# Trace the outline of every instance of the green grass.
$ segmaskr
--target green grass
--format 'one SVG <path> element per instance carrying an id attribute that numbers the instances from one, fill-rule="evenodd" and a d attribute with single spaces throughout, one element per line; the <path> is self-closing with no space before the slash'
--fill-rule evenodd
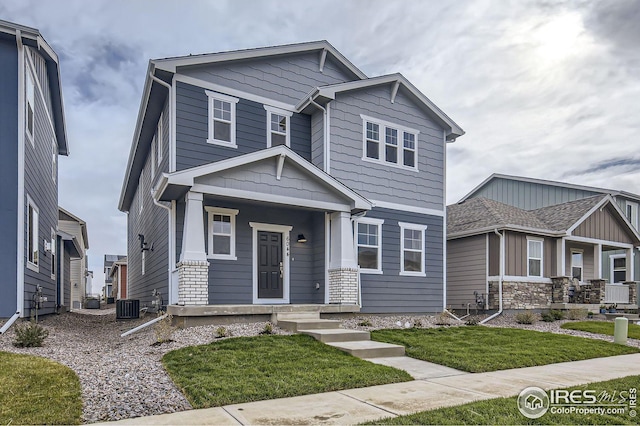
<path id="1" fill-rule="evenodd" d="M 81 389 L 78 377 L 70 368 L 44 358 L 27 355 L 0 352 L 0 424 L 6 425 L 35 424 L 80 424 L 82 411 Z"/>
<path id="2" fill-rule="evenodd" d="M 167 353 L 162 361 L 171 378 L 183 392 L 194 408 L 201 408 L 261 400 L 287 397 L 412 380 L 411 376 L 403 371 L 365 361 L 323 344 L 308 336 L 293 335 L 289 336 L 266 336 L 228 339 L 201 346 L 188 347 Z"/>
<path id="3" fill-rule="evenodd" d="M 404 345 L 408 356 L 469 372 L 483 372 L 556 363 L 640 352 L 638 349 L 597 340 L 557 334 L 518 329 L 475 326 L 476 327 L 459 327 L 426 329 L 378 330 L 371 333 L 373 340 Z"/>
<path id="4" fill-rule="evenodd" d="M 601 425 L 638 424 L 637 418 L 630 417 L 628 409 L 625 414 L 609 415 L 553 414 L 549 411 L 538 419 L 529 419 L 521 415 L 517 407 L 517 397 L 500 398 L 466 404 L 458 406 L 438 409 L 416 413 L 416 414 L 378 420 L 369 424 L 404 425 L 426 425 L 430 424 L 451 425 L 483 425 L 560 424 L 577 425 L 588 424 Z M 625 378 L 573 387 L 569 389 L 595 390 L 597 394 L 605 390 L 610 394 L 623 391 L 627 392 L 632 388 L 640 389 L 640 376 L 631 376 Z"/>
<path id="5" fill-rule="evenodd" d="M 571 322 L 563 324 L 560 328 L 566 329 L 583 331 L 596 334 L 601 334 L 613 336 L 614 334 L 614 322 L 610 321 L 584 321 L 580 322 Z M 634 339 L 640 339 L 640 326 L 629 323 L 628 333 L 628 337 Z"/>

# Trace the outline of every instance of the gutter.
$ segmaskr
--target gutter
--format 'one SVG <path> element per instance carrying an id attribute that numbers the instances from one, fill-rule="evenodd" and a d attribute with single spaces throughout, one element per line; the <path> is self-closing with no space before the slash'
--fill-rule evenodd
<path id="1" fill-rule="evenodd" d="M 500 240 L 500 263 L 499 286 L 499 311 L 487 318 L 480 322 L 479 324 L 484 324 L 496 317 L 500 315 L 503 311 L 503 283 L 505 263 L 505 257 L 504 234 L 499 233 L 497 229 L 494 229 L 494 233 L 499 236 Z M 487 297 L 488 300 L 488 294 Z"/>

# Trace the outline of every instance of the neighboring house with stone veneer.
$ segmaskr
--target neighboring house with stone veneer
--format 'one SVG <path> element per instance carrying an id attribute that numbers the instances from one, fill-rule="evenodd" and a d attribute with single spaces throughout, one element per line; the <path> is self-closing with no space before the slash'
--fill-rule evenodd
<path id="1" fill-rule="evenodd" d="M 499 309 L 500 289 L 502 285 L 503 309 L 565 308 L 575 303 L 598 306 L 602 303 L 623 303 L 637 305 L 637 288 L 633 278 L 633 267 L 627 269 L 617 284 L 611 284 L 602 279 L 602 252 L 621 249 L 625 254 L 628 264 L 632 265 L 633 249 L 640 244 L 640 236 L 611 196 L 599 194 L 589 197 L 536 209 L 527 210 L 482 197 L 470 198 L 447 207 L 447 265 L 448 269 L 447 304 L 457 310 L 476 307 L 476 299 L 484 300 L 486 309 Z"/>
<path id="2" fill-rule="evenodd" d="M 400 74 L 369 78 L 326 41 L 281 46 L 154 60 L 150 62 L 119 205 L 120 210 L 128 213 L 128 298 L 141 299 L 141 306 L 151 306 L 153 290 L 161 292 L 173 315 L 187 315 L 191 312 L 264 313 L 297 308 L 326 312 L 436 312 L 444 308 L 445 146 L 465 132 Z M 196 310 L 204 305 L 217 307 Z"/>

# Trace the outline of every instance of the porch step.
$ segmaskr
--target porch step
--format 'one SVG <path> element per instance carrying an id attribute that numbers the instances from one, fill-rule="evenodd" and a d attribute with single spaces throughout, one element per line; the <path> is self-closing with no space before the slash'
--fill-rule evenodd
<path id="1" fill-rule="evenodd" d="M 373 341 L 349 341 L 347 342 L 329 342 L 328 345 L 335 347 L 359 358 L 373 358 L 386 357 L 405 356 L 405 346 Z"/>
<path id="2" fill-rule="evenodd" d="M 324 343 L 335 342 L 365 341 L 370 339 L 370 333 L 366 331 L 351 330 L 339 328 L 334 328 L 330 329 L 312 329 L 302 330 L 299 332 L 313 337 L 317 340 Z"/>
<path id="3" fill-rule="evenodd" d="M 341 325 L 341 321 L 334 320 L 316 319 L 292 319 L 288 320 L 278 320 L 277 326 L 281 328 L 289 331 L 296 332 L 300 332 L 304 330 L 333 329 L 339 329 Z"/>
<path id="4" fill-rule="evenodd" d="M 316 320 L 320 319 L 320 312 L 316 311 L 309 311 L 305 312 L 277 312 L 273 314 L 274 318 L 274 322 L 278 323 L 279 321 L 296 320 Z"/>

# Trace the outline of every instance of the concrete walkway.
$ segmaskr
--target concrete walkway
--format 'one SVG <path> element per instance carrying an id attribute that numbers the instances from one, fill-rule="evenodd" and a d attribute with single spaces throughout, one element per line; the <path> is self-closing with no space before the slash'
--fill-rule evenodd
<path id="1" fill-rule="evenodd" d="M 536 386 L 546 389 L 569 387 L 592 382 L 603 381 L 633 375 L 640 375 L 640 353 L 620 356 L 485 373 L 466 374 L 461 372 L 426 368 L 420 373 L 431 377 L 408 382 L 302 396 L 240 404 L 132 419 L 110 423 L 160 425 L 230 425 L 263 424 L 267 425 L 316 424 L 353 424 L 476 401 L 518 395 L 525 387 Z M 411 368 L 420 368 L 418 363 Z"/>

